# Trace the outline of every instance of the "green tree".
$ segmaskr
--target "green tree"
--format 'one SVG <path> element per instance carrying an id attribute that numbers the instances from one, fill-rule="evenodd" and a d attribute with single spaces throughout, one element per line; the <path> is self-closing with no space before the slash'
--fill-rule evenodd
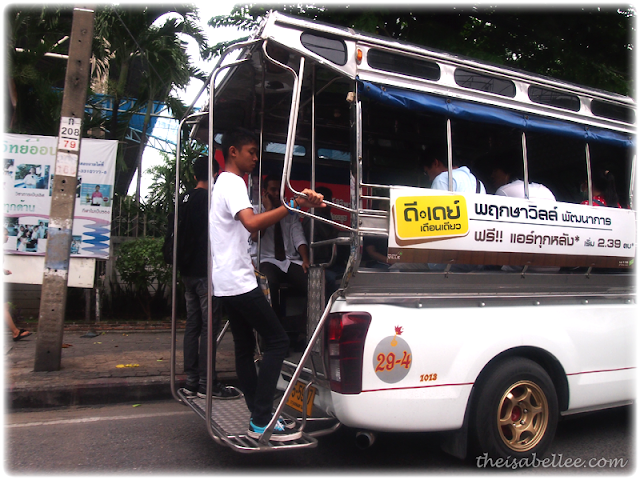
<path id="1" fill-rule="evenodd" d="M 12 108 L 7 123 L 8 130 L 15 133 L 49 135 L 58 135 L 60 112 L 67 60 L 63 57 L 68 54 L 68 37 L 71 31 L 72 9 L 55 7 L 10 6 L 5 13 L 9 28 L 6 49 L 9 94 Z"/>
<path id="2" fill-rule="evenodd" d="M 145 145 L 155 102 L 167 103 L 175 115 L 179 116 L 186 108 L 177 98 L 171 95 L 173 88 L 184 88 L 192 76 L 203 79 L 204 75 L 190 64 L 190 60 L 186 53 L 186 46 L 180 39 L 180 35 L 187 35 L 196 40 L 202 55 L 208 55 L 205 35 L 196 24 L 197 12 L 194 6 L 184 5 L 169 7 L 159 5 L 155 7 L 129 7 L 107 6 L 100 10 L 96 18 L 96 37 L 104 38 L 104 47 L 99 53 L 105 73 L 108 67 L 109 91 L 114 97 L 110 130 L 111 138 L 118 138 L 122 131 L 118 119 L 118 109 L 121 99 L 130 97 L 138 99 L 132 111 L 145 111 L 142 134 L 136 157 L 135 167 L 138 171 L 136 202 L 140 203 L 140 187 L 142 155 Z M 130 78 L 133 67 L 141 75 L 134 81 Z M 163 16 L 168 13 L 175 14 Z"/>
<path id="3" fill-rule="evenodd" d="M 152 176 L 152 183 L 150 187 L 150 194 L 147 199 L 146 204 L 147 208 L 164 216 L 165 217 L 174 210 L 176 168 L 175 155 L 162 154 L 162 162 L 148 169 L 146 173 Z M 193 161 L 198 157 L 202 155 L 207 155 L 206 145 L 195 142 L 184 144 L 180 159 L 180 195 L 195 187 L 196 183 L 193 170 Z"/>
<path id="4" fill-rule="evenodd" d="M 91 127 L 99 126 L 109 132 L 109 138 L 124 141 L 130 119 L 134 112 L 148 110 L 149 99 L 167 103 L 177 117 L 187 107 L 172 94 L 173 87 L 183 88 L 191 76 L 205 80 L 205 75 L 192 64 L 181 41 L 184 35 L 195 39 L 200 48 L 200 56 L 205 59 L 211 55 L 204 33 L 197 23 L 197 9 L 191 5 L 155 5 L 123 7 L 103 6 L 96 9 L 93 49 L 94 70 L 92 81 L 106 79 L 107 93 L 114 96 L 113 108 L 110 115 L 104 117 L 98 108 L 85 118 L 85 134 Z M 9 27 L 6 46 L 9 94 L 12 106 L 7 123 L 10 131 L 18 133 L 49 135 L 58 135 L 61 101 L 65 78 L 73 11 L 72 6 L 50 6 L 12 5 L 4 12 Z M 125 97 L 139 100 L 124 116 L 118 113 L 118 106 Z"/>
<path id="5" fill-rule="evenodd" d="M 172 281 L 172 267 L 164 262 L 161 249 L 163 238 L 140 238 L 123 243 L 117 251 L 116 268 L 121 278 L 127 285 L 136 297 L 143 311 L 149 320 L 151 320 L 153 303 L 162 303 L 167 287 Z"/>
<path id="6" fill-rule="evenodd" d="M 252 30 L 271 9 L 355 29 L 516 68 L 579 84 L 628 95 L 634 92 L 633 69 L 633 41 L 635 33 L 635 9 L 628 5 L 617 7 L 606 5 L 600 6 L 545 6 L 545 10 L 510 6 L 470 5 L 432 8 L 415 5 L 383 8 L 374 10 L 361 6 L 283 5 L 245 4 L 236 6 L 228 16 L 213 17 L 209 22 L 212 27 L 234 26 L 241 30 Z M 225 45 L 219 44 L 213 48 L 218 50 Z"/>

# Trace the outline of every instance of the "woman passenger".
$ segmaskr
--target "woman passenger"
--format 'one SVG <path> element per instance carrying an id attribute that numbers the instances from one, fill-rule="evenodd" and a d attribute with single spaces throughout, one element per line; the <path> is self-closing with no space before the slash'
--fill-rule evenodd
<path id="1" fill-rule="evenodd" d="M 595 170 L 592 180 L 592 204 L 595 206 L 600 206 L 616 208 L 622 208 L 619 202 L 616 190 L 615 178 L 611 172 L 603 168 Z M 587 180 L 585 180 L 581 185 L 581 190 L 584 194 L 588 191 Z M 590 201 L 586 200 L 580 204 L 588 205 Z"/>

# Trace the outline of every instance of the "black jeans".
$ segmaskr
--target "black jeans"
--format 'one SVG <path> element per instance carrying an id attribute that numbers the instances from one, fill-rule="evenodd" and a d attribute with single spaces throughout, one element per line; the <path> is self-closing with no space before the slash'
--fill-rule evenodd
<path id="1" fill-rule="evenodd" d="M 285 313 L 280 302 L 280 297 L 279 292 L 281 283 L 287 282 L 292 290 L 304 299 L 303 314 L 306 320 L 307 306 L 307 290 L 308 276 L 300 265 L 293 263 L 290 264 L 287 272 L 283 272 L 279 267 L 274 264 L 267 262 L 260 263 L 260 272 L 267 277 L 271 294 L 271 299 L 274 310 L 279 317 L 284 317 Z M 295 327 L 299 332 L 306 333 L 306 321 Z"/>
<path id="2" fill-rule="evenodd" d="M 236 373 L 254 424 L 258 426 L 266 426 L 271 419 L 276 388 L 282 364 L 289 348 L 289 339 L 278 318 L 266 299 L 261 289 L 257 288 L 247 293 L 229 297 L 220 297 L 228 313 L 235 347 Z M 263 356 L 258 373 L 254 362 L 255 344 L 254 328 L 264 341 Z"/>
<path id="3" fill-rule="evenodd" d="M 207 300 L 208 288 L 206 277 L 181 277 L 185 287 L 185 293 L 187 316 L 184 338 L 184 370 L 187 377 L 187 383 L 191 385 L 198 385 L 206 386 L 207 378 L 207 367 L 208 333 L 207 316 L 208 304 Z M 220 300 L 212 296 L 212 330 L 215 336 L 219 329 L 221 317 Z M 213 347 L 212 374 L 213 384 L 217 383 L 217 376 L 215 368 L 216 343 L 214 338 Z"/>

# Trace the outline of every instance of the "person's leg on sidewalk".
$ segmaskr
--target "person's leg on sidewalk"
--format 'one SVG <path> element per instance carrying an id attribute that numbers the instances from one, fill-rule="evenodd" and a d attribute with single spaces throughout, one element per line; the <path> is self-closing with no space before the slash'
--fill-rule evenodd
<path id="1" fill-rule="evenodd" d="M 197 396 L 201 398 L 206 398 L 207 383 L 208 345 L 208 287 L 207 278 L 198 278 L 194 289 L 197 295 L 199 302 L 199 309 L 201 313 L 201 326 L 199 336 L 199 349 L 197 359 L 198 383 Z M 212 350 L 212 360 L 210 365 L 212 378 L 212 397 L 229 399 L 238 397 L 239 393 L 234 388 L 221 384 L 218 379 L 216 368 L 216 362 L 217 346 L 215 337 L 219 329 L 221 316 L 220 301 L 218 298 L 212 296 L 211 300 L 212 304 L 212 333 L 214 336 Z"/>
<path id="2" fill-rule="evenodd" d="M 199 384 L 202 390 L 206 389 L 207 381 L 208 323 L 208 288 L 207 277 L 197 279 L 195 286 L 195 291 L 198 297 L 199 305 L 199 309 L 201 313 L 201 326 L 199 334 L 198 365 Z M 214 341 L 212 368 L 212 381 L 214 385 L 217 383 L 217 374 L 215 368 L 215 364 L 216 346 Z M 215 306 L 212 298 L 212 312 L 216 312 Z M 211 320 L 215 321 L 215 317 Z M 215 325 L 213 330 L 215 333 Z"/>
<path id="3" fill-rule="evenodd" d="M 236 360 L 238 377 L 246 376 L 251 382 L 255 382 L 255 388 L 252 394 L 252 407 L 250 406 L 253 422 L 259 426 L 264 426 L 271 421 L 274 397 L 281 367 L 289 347 L 289 339 L 274 311 L 270 306 L 259 287 L 252 291 L 235 297 L 228 297 L 228 303 L 232 304 L 234 312 L 230 314 L 232 329 L 236 343 L 236 355 L 240 354 L 242 358 L 242 364 L 238 365 L 238 357 Z M 253 361 L 255 342 L 253 335 L 254 328 L 263 339 L 265 344 L 259 371 L 256 377 Z M 240 339 L 241 345 L 237 344 L 236 331 L 241 335 Z"/>
<path id="4" fill-rule="evenodd" d="M 30 331 L 16 327 L 13 321 L 10 311 L 9 303 L 7 301 L 4 305 L 4 309 L 5 321 L 12 333 L 13 341 L 18 341 L 33 334 Z"/>

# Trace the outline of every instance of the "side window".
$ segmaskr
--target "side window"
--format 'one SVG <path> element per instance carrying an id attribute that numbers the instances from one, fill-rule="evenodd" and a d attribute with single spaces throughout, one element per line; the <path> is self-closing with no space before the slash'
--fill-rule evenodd
<path id="1" fill-rule="evenodd" d="M 305 32 L 301 36 L 301 42 L 303 46 L 312 52 L 340 66 L 345 65 L 347 61 L 347 48 L 345 42 L 342 40 Z"/>
<path id="2" fill-rule="evenodd" d="M 496 94 L 512 98 L 515 97 L 516 91 L 515 84 L 510 80 L 478 73 L 460 68 L 457 68 L 454 74 L 455 83 L 460 86 L 472 89 Z"/>
<path id="3" fill-rule="evenodd" d="M 371 67 L 385 71 L 431 80 L 439 80 L 441 75 L 440 67 L 437 63 L 402 55 L 392 53 L 381 50 L 371 49 L 367 55 L 367 62 Z"/>
<path id="4" fill-rule="evenodd" d="M 529 86 L 528 93 L 529 97 L 532 102 L 540 104 L 548 105 L 568 110 L 576 111 L 576 112 L 580 110 L 580 100 L 577 96 L 554 90 L 533 86 Z"/>
<path id="5" fill-rule="evenodd" d="M 635 113 L 632 109 L 626 107 L 605 102 L 597 100 L 593 100 L 591 103 L 591 107 L 592 113 L 596 116 L 620 121 L 631 124 L 634 124 L 636 120 Z"/>

